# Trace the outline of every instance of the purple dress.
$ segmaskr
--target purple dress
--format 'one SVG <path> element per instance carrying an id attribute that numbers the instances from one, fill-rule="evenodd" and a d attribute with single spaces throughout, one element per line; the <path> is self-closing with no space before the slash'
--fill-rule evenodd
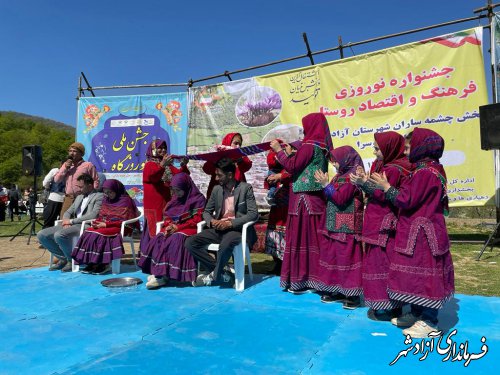
<path id="1" fill-rule="evenodd" d="M 169 279 L 184 282 L 190 282 L 195 280 L 197 273 L 197 267 L 196 262 L 189 251 L 184 246 L 187 237 L 197 233 L 197 225 L 202 219 L 202 214 L 206 200 L 187 173 L 179 173 L 172 176 L 171 186 L 184 191 L 183 197 L 174 196 L 167 205 L 164 215 L 166 218 L 163 223 L 161 232 L 151 238 L 146 247 L 141 249 L 141 256 L 138 263 L 143 272 L 159 277 L 165 277 Z M 175 226 L 175 232 L 167 231 L 170 226 Z"/>
<path id="2" fill-rule="evenodd" d="M 346 296 L 358 296 L 362 294 L 362 279 L 361 275 L 363 254 L 362 243 L 358 240 L 361 231 L 363 212 L 363 198 L 361 190 L 348 182 L 339 186 L 335 192 L 330 193 L 328 187 L 325 191 L 328 201 L 337 207 L 344 207 L 351 206 L 352 211 L 340 214 L 327 211 L 327 223 L 331 216 L 337 216 L 335 225 L 336 229 L 332 231 L 327 228 L 320 231 L 325 237 L 325 245 L 320 254 L 319 264 L 321 284 L 318 290 L 333 293 L 341 293 Z"/>
<path id="3" fill-rule="evenodd" d="M 363 292 L 366 306 L 376 310 L 397 308 L 401 303 L 389 298 L 387 291 L 390 264 L 390 260 L 393 256 L 397 221 L 397 210 L 390 202 L 385 199 L 384 193 L 380 190 L 371 189 L 369 185 L 365 184 L 362 188 L 368 194 L 368 202 L 365 210 L 362 236 L 362 240 L 365 245 L 365 251 L 363 259 L 362 276 Z M 402 176 L 400 169 L 395 166 L 383 167 L 382 172 L 385 172 L 389 183 L 393 186 L 398 186 Z"/>
<path id="4" fill-rule="evenodd" d="M 362 275 L 363 281 L 363 291 L 366 305 L 375 310 L 391 309 L 399 307 L 400 303 L 389 298 L 387 291 L 390 263 L 394 249 L 394 243 L 398 209 L 388 201 L 381 190 L 376 190 L 372 184 L 366 183 L 361 186 L 369 198 L 366 207 L 362 235 L 362 239 L 365 244 L 365 251 L 363 259 Z M 383 156 L 382 160 L 375 160 L 370 172 L 385 173 L 391 186 L 398 188 L 411 172 L 412 166 L 405 154 L 405 138 L 393 130 L 381 133 L 375 133 L 374 138 Z"/>
<path id="5" fill-rule="evenodd" d="M 120 233 L 122 222 L 139 216 L 139 213 L 133 200 L 126 191 L 124 186 L 120 181 L 113 179 L 107 179 L 103 185 L 103 190 L 110 190 L 115 192 L 115 198 L 111 199 L 106 195 L 103 200 L 98 216 L 94 222 L 101 222 L 107 225 L 103 228 L 95 229 L 91 227 L 85 231 L 79 239 L 72 252 L 72 257 L 77 264 L 110 264 L 113 260 L 121 258 L 124 253 L 122 237 Z M 138 229 L 138 222 L 134 222 L 131 226 L 126 227 L 125 235 L 130 235 L 134 229 Z"/>
<path id="6" fill-rule="evenodd" d="M 350 183 L 349 173 L 355 172 L 357 167 L 362 167 L 363 163 L 358 153 L 350 146 L 342 146 L 331 151 L 331 159 L 339 164 L 338 173 L 325 188 L 324 192 L 327 199 L 326 218 L 326 225 L 320 229 L 324 244 L 321 252 L 318 266 L 321 282 L 319 286 L 319 290 L 332 293 L 340 293 L 349 297 L 362 295 L 362 279 L 361 275 L 363 251 L 362 244 L 359 240 L 363 223 L 363 194 L 360 188 Z"/>
<path id="7" fill-rule="evenodd" d="M 280 286 L 292 290 L 298 290 L 304 288 L 316 288 L 320 281 L 317 270 L 320 251 L 320 237 L 318 233 L 319 228 L 323 228 L 325 224 L 325 200 L 322 191 L 314 191 L 294 192 L 291 185 L 289 197 L 289 205 L 285 239 L 286 245 L 283 260 L 281 273 Z M 297 175 L 306 168 L 313 158 L 316 146 L 309 144 L 302 144 L 295 156 L 288 158 L 284 152 L 280 151 L 277 155 L 278 160 L 290 174 Z"/>
<path id="8" fill-rule="evenodd" d="M 434 309 L 440 309 L 454 294 L 454 269 L 450 249 L 450 245 L 443 213 L 447 211 L 448 205 L 448 198 L 446 192 L 446 175 L 442 166 L 439 161 L 444 148 L 444 140 L 436 133 L 428 129 L 416 128 L 413 132 L 411 141 L 410 162 L 416 163 L 416 169 L 409 179 L 403 183 L 399 189 L 392 187 L 385 193 L 387 198 L 400 209 L 398 220 L 394 251 L 389 272 L 388 291 L 390 298 L 399 301 Z"/>
<path id="9" fill-rule="evenodd" d="M 306 288 L 314 288 L 319 284 L 318 269 L 318 264 L 321 240 L 317 230 L 325 226 L 325 201 L 321 184 L 315 181 L 314 174 L 316 170 L 327 171 L 327 155 L 333 148 L 329 127 L 325 116 L 321 113 L 311 113 L 302 118 L 304 133 L 304 139 L 297 147 L 296 154 L 288 157 L 284 151 L 277 152 L 276 159 L 292 177 L 292 183 L 290 188 L 288 216 L 286 225 L 285 250 L 283 258 L 280 283 L 281 287 L 294 291 Z"/>
<path id="10" fill-rule="evenodd" d="M 190 253 L 186 250 L 184 245 L 187 235 L 181 232 L 177 232 L 169 236 L 166 236 L 160 233 L 151 239 L 146 249 L 141 253 L 141 257 L 138 264 L 144 273 L 150 274 L 158 277 L 163 276 L 171 280 L 176 280 L 182 282 L 191 282 L 196 279 L 197 271 L 197 266 L 196 262 Z"/>
<path id="11" fill-rule="evenodd" d="M 433 308 L 441 308 L 445 302 L 453 296 L 454 290 L 454 270 L 449 245 L 449 241 L 443 213 L 443 205 L 440 198 L 440 193 L 443 187 L 436 175 L 427 168 L 423 168 L 416 171 L 408 182 L 403 184 L 396 195 L 390 190 L 386 193 L 400 210 L 395 241 L 395 250 L 392 257 L 389 275 L 388 290 L 390 298 L 395 300 Z"/>

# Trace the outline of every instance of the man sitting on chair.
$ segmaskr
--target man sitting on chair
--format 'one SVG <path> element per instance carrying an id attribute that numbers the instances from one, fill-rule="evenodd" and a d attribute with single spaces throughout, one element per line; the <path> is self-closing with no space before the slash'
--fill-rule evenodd
<path id="1" fill-rule="evenodd" d="M 83 173 L 78 177 L 75 185 L 81 190 L 81 194 L 76 197 L 73 203 L 63 215 L 62 226 L 54 226 L 41 230 L 37 235 L 39 242 L 55 256 L 60 260 L 57 264 L 51 266 L 50 271 L 59 270 L 63 272 L 70 272 L 72 269 L 71 255 L 73 248 L 73 239 L 79 236 L 82 222 L 88 220 L 95 219 L 98 215 L 103 199 L 103 194 L 94 190 L 94 179 L 88 174 Z"/>
<path id="2" fill-rule="evenodd" d="M 223 158 L 216 165 L 215 176 L 219 185 L 214 187 L 203 213 L 203 217 L 208 228 L 197 234 L 187 238 L 184 245 L 191 253 L 195 260 L 201 263 L 207 271 L 199 275 L 192 285 L 197 286 L 210 285 L 214 282 L 218 282 L 224 272 L 224 268 L 232 255 L 234 247 L 241 243 L 242 237 L 242 228 L 245 223 L 258 220 L 258 212 L 252 186 L 244 182 L 237 182 L 234 177 L 236 167 L 234 161 L 229 158 Z M 249 227 L 247 236 L 247 240 L 251 249 L 257 238 L 255 228 Z M 216 262 L 206 249 L 211 244 L 220 244 Z"/>

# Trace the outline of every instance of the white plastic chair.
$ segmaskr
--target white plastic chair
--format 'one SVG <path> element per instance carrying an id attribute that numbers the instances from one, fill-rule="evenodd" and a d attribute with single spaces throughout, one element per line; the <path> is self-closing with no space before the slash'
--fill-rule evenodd
<path id="1" fill-rule="evenodd" d="M 242 241 L 239 245 L 235 246 L 233 250 L 233 254 L 235 274 L 235 287 L 236 291 L 241 292 L 244 290 L 245 282 L 245 262 L 247 262 L 248 266 L 250 280 L 253 281 L 253 275 L 251 262 L 250 255 L 250 251 L 249 246 L 247 242 L 247 231 L 249 227 L 255 223 L 255 221 L 251 221 L 244 224 L 242 228 Z M 217 252 L 219 249 L 219 244 L 210 244 L 207 248 L 207 250 Z M 203 229 L 206 223 L 205 221 L 202 221 L 197 224 L 197 232 L 200 233 Z"/>
<path id="2" fill-rule="evenodd" d="M 134 240 L 132 236 L 125 236 L 125 229 L 126 225 L 136 222 L 141 219 L 143 216 L 142 210 L 141 213 L 138 217 L 122 222 L 121 227 L 120 233 L 124 242 L 127 241 L 130 243 L 135 269 L 138 269 L 137 263 L 134 245 Z M 121 266 L 121 259 L 113 259 L 111 266 L 113 274 L 119 274 Z M 90 225 L 95 220 L 86 220 L 81 223 L 80 237 L 83 233 L 86 225 Z M 72 272 L 79 272 L 79 265 L 75 264 L 74 258 L 72 261 Z M 72 245 L 74 249 L 79 238 L 79 237 L 74 237 Z M 51 252 L 50 264 L 49 267 L 51 266 L 53 261 L 53 256 Z M 56 225 L 60 224 L 63 220 L 59 220 L 54 224 Z"/>
<path id="3" fill-rule="evenodd" d="M 127 241 L 130 243 L 135 269 L 136 270 L 138 269 L 134 245 L 133 233 L 129 236 L 125 236 L 125 225 L 133 223 L 143 218 L 143 213 L 141 209 L 138 217 L 128 220 L 124 221 L 121 226 L 121 235 L 124 242 Z M 116 259 L 112 261 L 112 274 L 119 274 L 121 266 L 121 259 Z"/>
<path id="4" fill-rule="evenodd" d="M 159 234 L 160 233 L 163 222 L 164 221 L 160 221 L 156 223 L 156 234 Z"/>

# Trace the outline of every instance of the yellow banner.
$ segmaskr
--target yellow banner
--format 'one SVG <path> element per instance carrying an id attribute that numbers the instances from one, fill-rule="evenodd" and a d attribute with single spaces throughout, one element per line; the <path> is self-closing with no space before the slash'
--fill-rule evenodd
<path id="1" fill-rule="evenodd" d="M 476 206 L 494 203 L 494 165 L 492 152 L 480 150 L 479 112 L 478 107 L 487 103 L 487 93 L 482 52 L 482 27 L 460 32 L 350 58 L 314 66 L 255 78 L 257 85 L 278 92 L 281 98 L 281 110 L 273 125 L 300 124 L 302 117 L 311 112 L 324 112 L 329 122 L 334 146 L 350 145 L 359 151 L 368 169 L 373 159 L 373 133 L 391 130 L 404 134 L 410 132 L 415 126 L 435 129 L 445 140 L 445 151 L 441 161 L 445 167 L 448 177 L 448 190 L 451 206 Z"/>

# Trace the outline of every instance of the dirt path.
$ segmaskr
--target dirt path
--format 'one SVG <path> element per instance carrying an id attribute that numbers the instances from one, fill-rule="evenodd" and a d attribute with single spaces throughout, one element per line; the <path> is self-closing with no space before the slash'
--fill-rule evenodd
<path id="1" fill-rule="evenodd" d="M 28 236 L 20 236 L 11 241 L 10 242 L 10 237 L 0 238 L 0 273 L 45 266 L 48 266 L 50 257 L 50 253 L 43 249 L 39 249 L 39 244 L 36 237 L 31 237 L 30 245 L 27 246 Z"/>
<path id="2" fill-rule="evenodd" d="M 0 238 L 0 273 L 9 272 L 25 269 L 41 267 L 48 267 L 50 256 L 49 252 L 39 248 L 39 244 L 36 236 L 31 237 L 30 245 L 27 246 L 28 236 L 20 236 L 11 241 L 9 236 Z M 467 223 L 467 226 L 480 226 L 484 223 L 495 224 L 495 219 L 468 219 L 466 220 L 458 218 L 454 219 L 448 217 L 447 221 L 449 224 L 461 226 Z M 130 245 L 125 243 L 126 254 L 124 258 L 125 263 L 131 263 Z M 136 240 L 136 252 L 138 249 L 138 240 Z M 489 226 L 488 229 L 494 228 Z"/>
<path id="3" fill-rule="evenodd" d="M 48 267 L 50 257 L 50 253 L 44 249 L 40 249 L 38 241 L 36 237 L 31 237 L 30 245 L 27 246 L 28 236 L 20 236 L 11 241 L 9 237 L 0 238 L 0 273 L 16 271 L 26 269 L 42 267 Z M 124 244 L 126 253 L 124 262 L 128 263 L 127 258 L 131 259 L 130 252 L 130 244 Z M 138 242 L 135 247 L 137 252 Z"/>

